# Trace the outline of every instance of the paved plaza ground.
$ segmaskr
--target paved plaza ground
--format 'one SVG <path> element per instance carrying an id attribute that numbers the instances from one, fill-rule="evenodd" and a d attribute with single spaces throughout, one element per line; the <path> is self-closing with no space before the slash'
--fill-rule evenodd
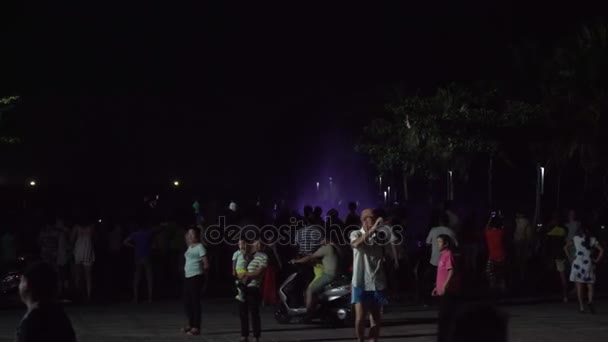
<path id="1" fill-rule="evenodd" d="M 76 306 L 67 308 L 80 341 L 90 342 L 95 341 L 152 341 L 156 342 L 187 341 L 239 341 L 239 324 L 235 303 L 227 300 L 205 301 L 203 319 L 203 335 L 199 337 L 186 337 L 178 332 L 184 318 L 182 314 L 180 303 L 176 301 L 137 305 L 127 304 Z M 608 341 L 608 301 L 597 302 L 598 315 L 578 314 L 576 303 L 543 303 L 503 306 L 502 308 L 510 317 L 510 341 L 519 342 L 567 341 L 576 342 Z M 385 326 L 382 332 L 383 340 L 394 341 L 436 341 L 436 311 L 415 306 L 393 306 L 388 309 L 385 318 Z M 348 341 L 354 340 L 352 328 L 334 329 L 317 324 L 305 325 L 300 324 L 280 325 L 275 322 L 272 315 L 273 309 L 263 307 L 263 341 L 289 342 Z M 13 341 L 15 328 L 23 314 L 23 310 L 1 310 L 0 315 L 0 341 Z"/>

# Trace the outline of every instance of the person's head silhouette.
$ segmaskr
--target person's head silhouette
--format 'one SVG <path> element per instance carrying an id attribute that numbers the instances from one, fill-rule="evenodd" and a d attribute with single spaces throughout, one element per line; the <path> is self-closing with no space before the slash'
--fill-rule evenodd
<path id="1" fill-rule="evenodd" d="M 37 262 L 26 268 L 22 276 L 19 287 L 19 292 L 22 300 L 28 307 L 33 304 L 37 303 L 54 301 L 56 299 L 57 291 L 58 277 L 56 272 L 50 264 L 42 262 Z"/>

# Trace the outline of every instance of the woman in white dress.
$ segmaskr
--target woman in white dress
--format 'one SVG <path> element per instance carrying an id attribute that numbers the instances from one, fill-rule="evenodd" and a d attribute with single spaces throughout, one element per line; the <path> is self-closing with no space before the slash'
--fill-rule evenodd
<path id="1" fill-rule="evenodd" d="M 588 307 L 591 313 L 595 315 L 595 309 L 593 305 L 593 299 L 595 278 L 595 266 L 603 256 L 604 251 L 597 239 L 593 237 L 587 226 L 581 224 L 581 227 L 571 241 L 570 239 L 564 249 L 570 260 L 573 260 L 570 275 L 570 281 L 576 284 L 577 295 L 578 299 L 580 312 L 585 312 L 585 308 L 583 302 L 583 291 L 586 284 L 588 292 Z M 595 257 L 591 254 L 596 248 L 599 252 Z M 573 250 L 575 255 L 571 255 Z"/>
<path id="2" fill-rule="evenodd" d="M 90 302 L 92 291 L 92 268 L 95 261 L 95 256 L 93 243 L 94 225 L 90 224 L 83 226 L 77 225 L 74 229 L 72 239 L 74 243 L 75 279 L 75 283 L 77 290 L 81 293 L 81 283 L 84 273 L 84 277 L 86 286 L 86 297 Z"/>

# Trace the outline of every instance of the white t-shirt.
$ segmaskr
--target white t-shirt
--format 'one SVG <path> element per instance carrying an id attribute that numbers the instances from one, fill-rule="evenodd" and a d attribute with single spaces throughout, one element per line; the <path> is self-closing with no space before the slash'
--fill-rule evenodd
<path id="1" fill-rule="evenodd" d="M 395 241 L 390 228 L 386 227 L 379 228 L 388 235 L 387 241 L 381 244 L 373 240 L 364 242 L 357 248 L 353 248 L 353 264 L 352 287 L 362 288 L 365 291 L 381 291 L 386 289 L 386 277 L 383 264 L 383 260 L 385 249 L 390 248 L 391 243 Z M 351 243 L 361 237 L 365 232 L 364 227 L 359 230 L 352 232 L 350 236 Z"/>
<path id="2" fill-rule="evenodd" d="M 433 266 L 437 266 L 439 261 L 440 254 L 440 250 L 439 250 L 436 242 L 439 235 L 447 235 L 451 238 L 456 247 L 458 244 L 454 231 L 448 227 L 442 226 L 438 226 L 440 227 L 435 227 L 431 229 L 427 237 L 426 243 L 432 245 L 432 252 L 430 262 Z"/>
<path id="3" fill-rule="evenodd" d="M 184 269 L 186 278 L 190 278 L 199 275 L 203 274 L 203 269 L 201 265 L 202 258 L 206 256 L 206 250 L 202 244 L 198 244 L 188 248 L 184 255 L 185 257 L 185 264 Z"/>

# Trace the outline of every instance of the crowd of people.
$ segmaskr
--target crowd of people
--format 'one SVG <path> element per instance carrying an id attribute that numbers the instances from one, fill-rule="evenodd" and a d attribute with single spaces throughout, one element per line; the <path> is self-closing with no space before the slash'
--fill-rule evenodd
<path id="1" fill-rule="evenodd" d="M 270 216 L 254 211 L 242 213 L 236 204 L 231 202 L 223 216 L 226 226 L 234 224 L 242 228 L 237 235 L 220 243 L 210 238 L 213 220 L 204 217 L 197 201 L 192 224 L 179 225 L 152 221 L 148 215 L 144 222 L 127 231 L 118 223 L 107 229 L 103 223 L 83 220 L 70 226 L 60 219 L 40 229 L 36 243 L 40 259 L 57 273 L 57 294 L 88 302 L 101 293 L 93 288 L 98 263 L 131 260 L 131 297 L 136 304 L 140 299 L 141 280 L 145 274 L 147 302 L 154 301 L 155 270 L 160 267 L 173 285 L 168 292 L 174 295 L 183 293 L 187 323 L 181 330 L 187 335 L 199 335 L 201 330 L 201 294 L 223 288 L 232 289 L 241 322 L 242 341 L 247 341 L 251 331 L 256 341 L 260 339 L 262 330 L 260 306 L 277 304 L 278 285 L 285 277 L 284 267 L 290 264 L 296 267 L 302 280 L 297 291 L 302 294 L 307 311 L 305 320 L 313 320 L 319 292 L 338 277 L 345 275 L 351 278 L 355 329 L 358 340 L 365 340 L 365 322 L 370 321 L 369 337 L 373 342 L 380 337 L 380 323 L 385 304 L 407 293 L 425 305 L 439 304 L 439 337 L 444 339 L 465 299 L 482 293 L 503 299 L 534 271 L 532 260 L 538 260 L 548 276 L 554 274 L 556 288 L 566 303 L 570 297 L 569 280 L 574 285 L 580 312 L 596 313 L 593 303 L 597 266 L 603 256 L 602 239 L 589 222 L 578 220 L 575 212 L 570 209 L 564 222 L 556 211 L 546 223 L 535 225 L 522 213 L 517 213 L 510 222 L 500 211 L 492 211 L 484 224 L 475 224 L 475 220 L 462 220 L 448 205 L 433 212 L 425 239 L 419 239 L 421 229 L 415 229 L 401 208 L 365 209 L 358 213 L 356 204 L 350 203 L 348 213 L 342 221 L 337 209 L 330 209 L 324 217 L 322 208 L 305 207 L 302 214 L 277 209 Z M 14 230 L 5 230 L 1 238 L 3 262 L 15 260 L 24 247 L 18 245 L 21 240 Z M 296 230 L 289 242 L 265 237 L 260 228 L 269 221 L 277 227 L 291 224 Z M 119 292 L 122 284 L 112 284 L 104 290 Z M 247 234 L 247 227 L 257 227 L 251 236 Z M 486 291 L 480 293 L 479 283 L 485 284 Z M 178 291 L 175 284 L 183 283 L 183 291 Z M 28 318 L 33 310 L 28 304 Z"/>

